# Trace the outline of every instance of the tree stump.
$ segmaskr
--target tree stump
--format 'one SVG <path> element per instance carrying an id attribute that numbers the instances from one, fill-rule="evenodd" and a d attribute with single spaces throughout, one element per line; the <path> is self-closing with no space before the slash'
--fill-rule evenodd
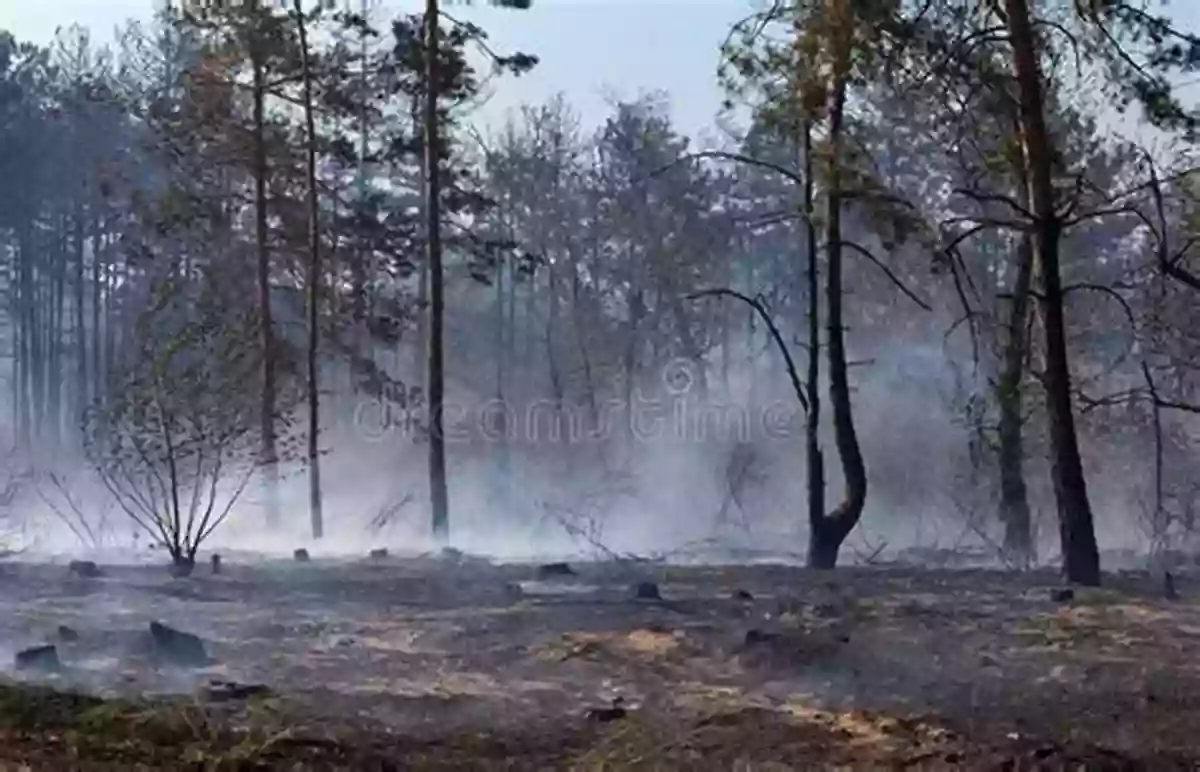
<path id="1" fill-rule="evenodd" d="M 240 701 L 270 695 L 270 689 L 264 684 L 242 684 L 228 681 L 214 680 L 201 690 L 201 695 L 210 702 Z"/>
<path id="2" fill-rule="evenodd" d="M 203 667 L 214 663 L 205 650 L 203 642 L 198 636 L 174 629 L 156 621 L 150 623 L 149 630 L 152 642 L 152 652 L 154 657 L 161 662 L 182 667 Z"/>
<path id="3" fill-rule="evenodd" d="M 577 572 L 566 562 L 556 562 L 539 565 L 537 569 L 537 575 L 539 579 L 546 579 L 558 577 L 563 577 L 576 576 Z"/>
<path id="4" fill-rule="evenodd" d="M 61 669 L 61 663 L 58 657 L 56 645 L 48 644 L 29 648 L 19 651 L 15 657 L 15 666 L 18 671 L 56 672 Z"/>
<path id="5" fill-rule="evenodd" d="M 73 575 L 83 578 L 97 578 L 103 575 L 94 561 L 86 560 L 72 560 L 68 565 L 68 571 Z"/>
<path id="6" fill-rule="evenodd" d="M 634 586 L 634 595 L 636 599 L 643 600 L 662 600 L 661 595 L 657 584 L 649 581 L 643 581 Z"/>

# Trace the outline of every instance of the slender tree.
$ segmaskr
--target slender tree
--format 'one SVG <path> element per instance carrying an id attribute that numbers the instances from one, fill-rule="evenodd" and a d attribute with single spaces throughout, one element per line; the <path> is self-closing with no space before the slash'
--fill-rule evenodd
<path id="1" fill-rule="evenodd" d="M 295 0 L 294 11 L 297 27 L 301 59 L 306 145 L 305 149 L 309 244 L 309 257 L 307 265 L 307 322 L 308 338 L 306 356 L 308 386 L 307 391 L 308 422 L 307 455 L 311 531 L 313 539 L 321 539 L 324 533 L 319 445 L 320 431 L 319 307 L 322 275 L 320 214 L 316 171 L 317 139 L 315 124 L 311 65 L 305 13 L 301 0 Z"/>
<path id="2" fill-rule="evenodd" d="M 424 147 L 424 202 L 426 254 L 429 289 L 428 330 L 428 372 L 429 485 L 431 509 L 431 526 L 435 540 L 443 544 L 449 541 L 449 497 L 446 470 L 444 419 L 445 384 L 444 353 L 445 284 L 442 245 L 442 147 L 443 143 L 440 99 L 443 83 L 439 44 L 441 15 L 438 0 L 426 0 L 424 19 L 424 102 L 422 136 Z M 517 55 L 503 61 L 516 65 L 517 72 L 535 62 L 526 56 Z M 499 0 L 493 5 L 524 9 L 530 7 L 530 0 Z"/>

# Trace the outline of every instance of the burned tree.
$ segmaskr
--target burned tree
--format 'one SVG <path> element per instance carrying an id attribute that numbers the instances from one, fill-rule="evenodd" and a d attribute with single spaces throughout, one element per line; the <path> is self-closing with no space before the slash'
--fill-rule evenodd
<path id="1" fill-rule="evenodd" d="M 853 239 L 842 218 L 865 199 L 863 188 L 872 186 L 852 146 L 848 106 L 852 90 L 873 64 L 872 49 L 878 45 L 889 17 L 842 1 L 813 6 L 771 7 L 736 26 L 724 52 L 729 83 L 734 92 L 754 92 L 759 99 L 758 118 L 794 147 L 797 163 L 789 164 L 725 152 L 708 154 L 767 170 L 795 186 L 788 210 L 772 215 L 801 223 L 802 254 L 807 258 L 806 307 L 808 357 L 807 384 L 799 376 L 780 332 L 761 303 L 728 290 L 716 291 L 749 302 L 765 323 L 785 362 L 794 390 L 807 415 L 809 566 L 831 570 L 836 565 L 841 545 L 859 522 L 866 504 L 868 477 L 854 419 L 846 341 L 845 277 L 848 254 L 873 264 L 905 295 L 926 310 L 931 308 L 914 294 L 871 251 Z M 823 347 L 828 368 L 828 394 L 834 441 L 845 487 L 841 501 L 828 512 L 825 507 L 823 458 L 820 447 L 819 355 Z M 825 342 L 820 342 L 822 304 L 824 309 Z M 825 271 L 823 288 L 818 275 L 822 256 Z M 779 39 L 766 32 L 771 27 Z"/>

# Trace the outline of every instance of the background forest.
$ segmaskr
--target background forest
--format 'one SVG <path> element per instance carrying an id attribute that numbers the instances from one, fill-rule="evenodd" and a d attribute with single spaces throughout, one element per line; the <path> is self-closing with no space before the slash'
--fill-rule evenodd
<path id="1" fill-rule="evenodd" d="M 1072 580 L 1095 583 L 1102 550 L 1186 551 L 1197 528 L 1197 292 L 1193 113 L 1173 99 L 1168 78 L 1200 63 L 1200 41 L 1134 2 L 800 2 L 764 6 L 731 31 L 718 74 L 731 97 L 725 137 L 699 145 L 673 125 L 665 94 L 616 104 L 601 125 L 582 125 L 567 94 L 514 112 L 500 129 L 480 132 L 471 118 L 485 94 L 538 64 L 535 51 L 513 52 L 452 11 L 369 19 L 345 10 L 243 6 L 166 10 L 153 25 L 128 24 L 113 47 L 93 46 L 85 29 L 68 28 L 46 49 L 0 34 L 0 369 L 6 380 L 7 524 L 14 546 L 122 547 L 141 534 L 190 566 L 202 541 L 276 550 L 319 537 L 331 550 L 380 541 L 415 547 L 440 542 L 497 556 L 584 550 L 685 556 L 710 547 L 799 555 L 813 565 L 885 558 L 904 548 L 964 548 L 1013 566 L 1062 560 Z M 1114 131 L 1126 108 L 1136 131 Z"/>

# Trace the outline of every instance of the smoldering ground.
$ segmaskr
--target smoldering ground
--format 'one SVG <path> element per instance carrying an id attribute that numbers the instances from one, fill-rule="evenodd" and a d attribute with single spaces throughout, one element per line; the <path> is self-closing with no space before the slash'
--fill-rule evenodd
<path id="1" fill-rule="evenodd" d="M 778 565 L 687 567 L 635 561 L 577 562 L 553 577 L 531 565 L 501 565 L 462 553 L 406 557 L 390 554 L 351 560 L 280 561 L 230 553 L 218 574 L 165 580 L 162 566 L 102 566 L 99 578 L 70 577 L 64 565 L 6 562 L 1 636 L 10 649 L 53 641 L 64 666 L 59 673 L 16 677 L 115 696 L 194 694 L 218 714 L 231 706 L 213 697 L 213 683 L 263 685 L 234 704 L 257 704 L 301 733 L 320 726 L 428 743 L 485 733 L 524 738 L 533 727 L 544 733 L 589 732 L 590 746 L 564 745 L 577 761 L 622 752 L 609 727 L 595 731 L 596 711 L 620 704 L 621 722 L 667 721 L 663 759 L 682 752 L 714 715 L 731 727 L 748 715 L 739 744 L 716 752 L 736 761 L 847 759 L 862 763 L 920 757 L 951 765 L 997 753 L 1033 753 L 1048 764 L 1086 756 L 1089 742 L 1135 758 L 1200 757 L 1193 699 L 1200 677 L 1185 652 L 1200 615 L 1194 603 L 1165 601 L 1142 575 L 1122 575 L 1106 590 L 1058 596 L 1054 574 L 891 567 L 846 569 L 833 575 Z M 153 620 L 199 635 L 214 662 L 191 668 L 147 659 L 135 642 Z M 850 734 L 817 742 L 811 734 L 839 716 Z M 793 727 L 769 747 L 757 747 L 771 721 Z M 660 599 L 637 599 L 633 585 L 653 581 Z M 64 626 L 78 635 L 64 641 Z"/>

